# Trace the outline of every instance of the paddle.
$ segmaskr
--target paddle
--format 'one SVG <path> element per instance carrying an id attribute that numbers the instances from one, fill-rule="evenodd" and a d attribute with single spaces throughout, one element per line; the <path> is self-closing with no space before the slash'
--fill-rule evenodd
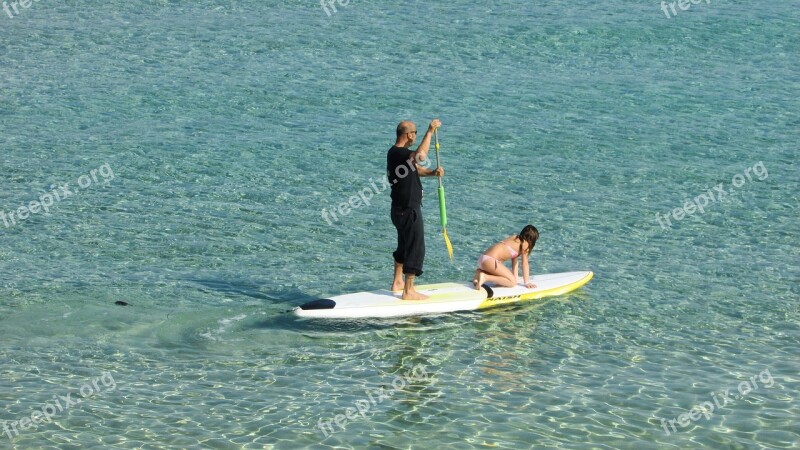
<path id="1" fill-rule="evenodd" d="M 454 259 L 453 252 L 453 248 L 448 236 L 446 229 L 447 222 L 446 211 L 445 194 L 441 175 L 438 178 L 438 191 L 440 215 L 441 222 L 443 229 L 443 234 L 448 253 L 452 263 Z M 441 167 L 439 152 L 440 147 L 438 139 L 438 130 L 434 130 L 435 144 L 437 167 Z"/>

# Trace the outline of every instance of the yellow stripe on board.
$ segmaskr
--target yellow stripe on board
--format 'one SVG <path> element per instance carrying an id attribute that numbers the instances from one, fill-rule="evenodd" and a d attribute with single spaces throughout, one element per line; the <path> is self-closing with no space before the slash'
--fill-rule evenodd
<path id="1" fill-rule="evenodd" d="M 593 277 L 593 272 L 590 272 L 583 278 L 570 284 L 546 290 L 511 296 L 489 298 L 482 302 L 477 309 L 482 309 L 515 302 L 537 299 L 543 297 L 561 295 L 577 289 L 589 282 Z"/>

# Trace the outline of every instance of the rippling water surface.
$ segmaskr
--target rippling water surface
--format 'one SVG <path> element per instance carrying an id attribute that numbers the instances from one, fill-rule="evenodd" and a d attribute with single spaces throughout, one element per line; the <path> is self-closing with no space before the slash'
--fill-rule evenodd
<path id="1" fill-rule="evenodd" d="M 800 9 L 797 2 L 701 2 L 668 18 L 656 2 L 571 2 L 352 1 L 327 15 L 318 2 L 89 1 L 76 4 L 44 0 L 0 14 L 0 393 L 1 448 L 636 448 L 797 448 L 800 380 L 800 288 L 798 204 L 800 121 Z M 389 286 L 394 232 L 380 181 L 396 122 L 409 117 L 422 129 L 434 116 L 442 119 L 441 139 L 454 263 L 449 262 L 439 229 L 434 181 L 426 180 L 427 257 L 422 282 L 468 279 L 482 249 L 531 222 L 542 232 L 531 262 L 535 273 L 593 269 L 596 277 L 582 289 L 559 298 L 484 312 L 365 322 L 320 322 L 295 319 L 287 310 L 310 299 Z M 322 216 L 375 182 L 379 194 L 330 225 Z"/>

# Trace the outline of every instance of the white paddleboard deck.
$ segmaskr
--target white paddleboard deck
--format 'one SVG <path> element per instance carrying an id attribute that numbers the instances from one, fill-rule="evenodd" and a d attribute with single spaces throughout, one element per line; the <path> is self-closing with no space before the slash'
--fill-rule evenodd
<path id="1" fill-rule="evenodd" d="M 505 304 L 564 294 L 579 288 L 588 282 L 595 275 L 590 271 L 583 271 L 536 275 L 530 280 L 538 286 L 533 289 L 526 288 L 519 277 L 517 287 L 494 287 L 491 283 L 483 285 L 482 289 L 476 290 L 471 283 L 445 283 L 417 286 L 418 291 L 430 297 L 426 300 L 401 300 L 402 293 L 385 290 L 347 294 L 308 302 L 294 309 L 296 316 L 314 318 L 353 318 L 398 317 L 483 309 Z"/>

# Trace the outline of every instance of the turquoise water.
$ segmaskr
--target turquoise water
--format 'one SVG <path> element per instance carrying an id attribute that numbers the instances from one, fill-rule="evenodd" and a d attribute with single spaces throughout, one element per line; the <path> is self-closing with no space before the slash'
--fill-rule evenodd
<path id="1" fill-rule="evenodd" d="M 509 1 L 349 2 L 328 16 L 317 1 L 157 2 L 87 1 L 79 4 L 39 0 L 11 18 L 0 11 L 0 209 L 9 225 L 0 222 L 0 409 L 5 425 L 0 448 L 636 448 L 797 448 L 800 437 L 800 288 L 798 204 L 800 116 L 800 3 L 704 1 L 667 18 L 657 2 L 552 1 L 542 5 Z M 534 273 L 593 270 L 596 277 L 581 290 L 558 298 L 485 312 L 366 322 L 298 321 L 285 311 L 310 299 L 389 286 L 394 232 L 380 180 L 396 123 L 409 117 L 422 129 L 434 116 L 442 119 L 441 140 L 454 264 L 448 259 L 438 222 L 434 180 L 426 180 L 427 255 L 422 283 L 469 279 L 477 256 L 492 242 L 533 222 L 542 233 L 531 261 Z M 322 216 L 375 182 L 380 193 L 331 225 Z"/>

